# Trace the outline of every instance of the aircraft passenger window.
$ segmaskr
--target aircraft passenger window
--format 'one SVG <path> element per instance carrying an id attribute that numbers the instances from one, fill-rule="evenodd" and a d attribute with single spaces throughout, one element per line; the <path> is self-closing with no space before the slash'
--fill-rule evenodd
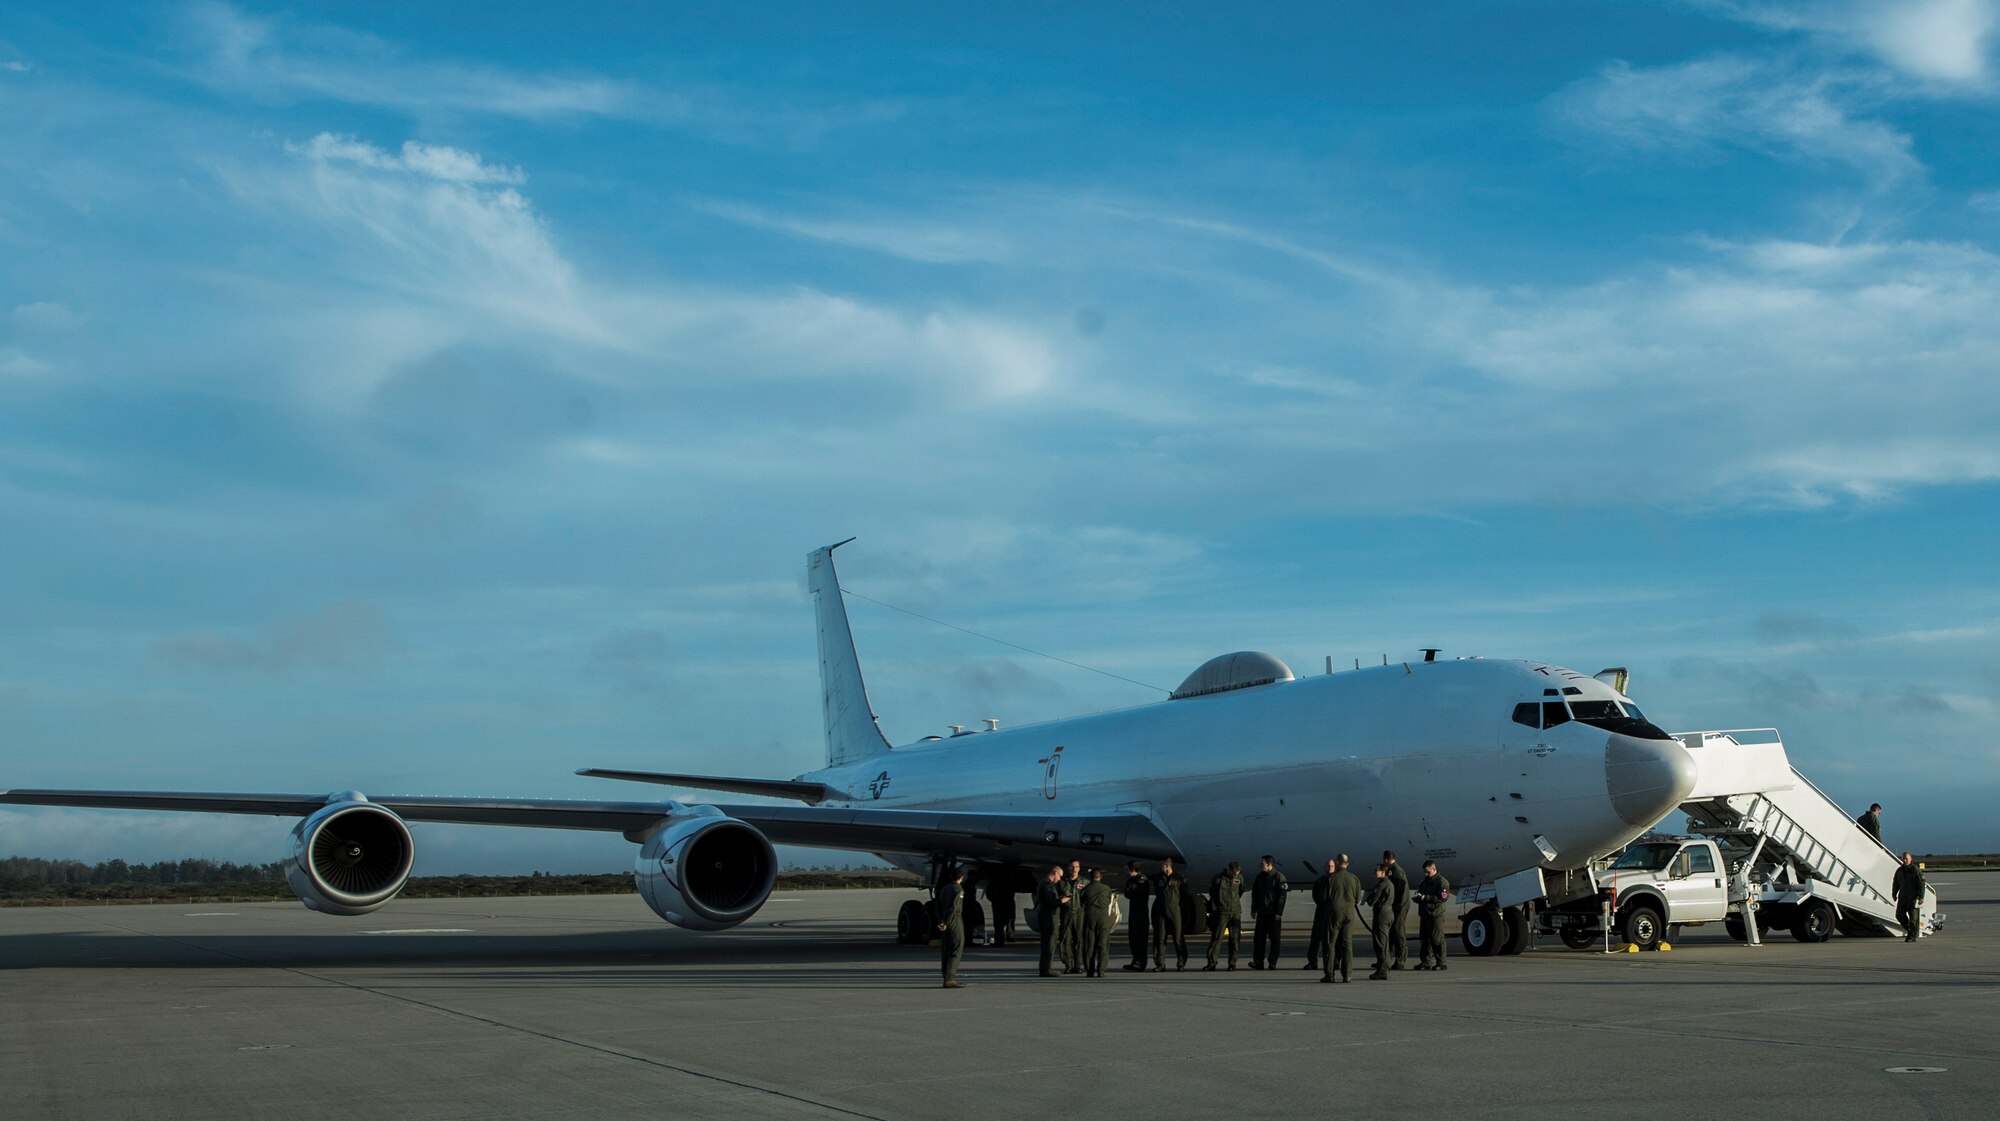
<path id="1" fill-rule="evenodd" d="M 1715 869 L 1711 852 L 1705 846 L 1685 850 L 1689 860 L 1689 868 L 1690 874 L 1713 874 Z"/>
<path id="2" fill-rule="evenodd" d="M 1532 729 L 1540 729 L 1540 706 L 1532 702 L 1525 702 L 1516 705 L 1513 711 L 1512 720 L 1517 723 Z"/>
<path id="3" fill-rule="evenodd" d="M 1551 728 L 1569 721 L 1570 717 L 1569 711 L 1561 701 L 1550 701 L 1542 703 L 1543 728 Z"/>

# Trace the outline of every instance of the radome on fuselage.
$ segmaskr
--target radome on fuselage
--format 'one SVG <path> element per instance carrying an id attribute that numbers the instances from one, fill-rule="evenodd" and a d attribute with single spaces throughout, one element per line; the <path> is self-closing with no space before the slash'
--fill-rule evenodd
<path id="1" fill-rule="evenodd" d="M 1321 869 L 1329 856 L 1348 851 L 1360 866 L 1393 849 L 1409 867 L 1433 857 L 1459 881 L 1486 881 L 1531 867 L 1575 867 L 1629 842 L 1676 806 L 1692 784 L 1692 763 L 1680 744 L 1643 719 L 1629 699 L 1601 680 L 1545 663 L 1480 659 L 1402 662 L 1294 679 L 1276 658 L 1246 653 L 1215 660 L 1269 664 L 1269 680 L 1112 712 L 920 741 L 802 776 L 844 792 L 849 804 L 885 808 L 1030 813 L 1139 812 L 1172 837 L 1197 879 L 1269 852 L 1288 874 Z M 921 872 L 926 860 L 885 854 L 892 861 Z M 1570 715 L 1570 704 L 1592 713 L 1596 722 Z"/>

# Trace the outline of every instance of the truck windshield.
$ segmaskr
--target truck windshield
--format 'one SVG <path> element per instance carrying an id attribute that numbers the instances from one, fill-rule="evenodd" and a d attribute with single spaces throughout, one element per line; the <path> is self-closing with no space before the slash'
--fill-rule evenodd
<path id="1" fill-rule="evenodd" d="M 1630 846 L 1610 866 L 1610 870 L 1652 871 L 1665 868 L 1680 848 L 1679 843 L 1645 843 Z"/>

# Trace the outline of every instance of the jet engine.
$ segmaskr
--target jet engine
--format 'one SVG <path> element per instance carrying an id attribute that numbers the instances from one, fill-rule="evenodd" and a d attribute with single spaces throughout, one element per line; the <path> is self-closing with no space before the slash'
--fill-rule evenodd
<path id="1" fill-rule="evenodd" d="M 774 888 L 778 863 L 774 848 L 762 833 L 748 823 L 725 816 L 714 807 L 698 806 L 664 820 L 645 837 L 635 867 L 637 889 L 651 908 L 669 923 L 694 930 L 715 931 L 731 928 L 750 918 L 766 901 Z"/>
<path id="2" fill-rule="evenodd" d="M 332 799 L 327 806 L 304 818 L 292 832 L 292 847 L 286 875 L 294 892 L 308 908 L 328 914 L 355 916 L 372 912 L 394 898 L 406 884 L 413 866 L 414 846 L 410 830 L 396 814 L 352 792 Z"/>

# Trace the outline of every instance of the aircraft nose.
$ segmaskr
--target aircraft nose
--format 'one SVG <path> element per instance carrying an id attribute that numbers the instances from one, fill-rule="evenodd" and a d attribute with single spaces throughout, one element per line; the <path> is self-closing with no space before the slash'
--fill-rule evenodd
<path id="1" fill-rule="evenodd" d="M 1608 737 L 1605 759 L 1606 784 L 1614 809 L 1626 823 L 1637 826 L 1651 826 L 1682 802 L 1693 788 L 1696 776 L 1694 760 L 1677 739 L 1642 739 L 1613 733 Z"/>

